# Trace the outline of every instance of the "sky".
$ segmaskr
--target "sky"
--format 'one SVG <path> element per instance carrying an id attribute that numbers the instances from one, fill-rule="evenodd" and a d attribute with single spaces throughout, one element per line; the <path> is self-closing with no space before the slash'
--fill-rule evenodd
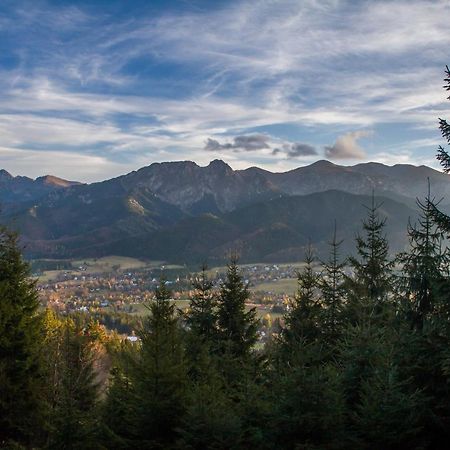
<path id="1" fill-rule="evenodd" d="M 443 84 L 445 66 L 450 63 L 450 1 L 277 0 L 197 0 L 163 1 L 119 0 L 41 1 L 1 0 L 0 5 L 0 167 L 15 175 L 40 176 L 46 174 L 87 182 L 103 180 L 161 161 L 192 160 L 202 166 L 219 157 L 235 169 L 257 166 L 274 171 L 286 171 L 324 158 L 345 166 L 370 161 L 437 166 L 435 157 L 437 146 L 443 143 L 438 128 L 438 117 L 450 118 L 450 105 Z"/>

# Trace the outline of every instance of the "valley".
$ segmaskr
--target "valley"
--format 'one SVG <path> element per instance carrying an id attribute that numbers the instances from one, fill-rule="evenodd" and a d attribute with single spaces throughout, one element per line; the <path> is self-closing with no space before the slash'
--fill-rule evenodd
<path id="1" fill-rule="evenodd" d="M 140 318 L 150 313 L 146 307 L 153 298 L 155 289 L 158 285 L 161 277 L 165 278 L 167 285 L 173 293 L 173 301 L 178 309 L 187 310 L 193 292 L 192 281 L 200 268 L 177 265 L 167 265 L 157 261 L 147 261 L 131 258 L 113 256 L 96 259 L 74 260 L 33 260 L 33 275 L 36 279 L 41 305 L 63 314 L 89 314 L 111 329 L 123 334 L 132 335 L 139 326 Z M 257 317 L 266 321 L 272 321 L 278 319 L 288 310 L 289 300 L 297 290 L 297 271 L 303 267 L 305 263 L 275 264 L 258 263 L 240 266 L 242 275 L 250 290 L 250 297 L 246 308 L 256 308 Z M 212 281 L 215 289 L 219 288 L 225 277 L 227 266 L 208 268 L 208 276 Z"/>

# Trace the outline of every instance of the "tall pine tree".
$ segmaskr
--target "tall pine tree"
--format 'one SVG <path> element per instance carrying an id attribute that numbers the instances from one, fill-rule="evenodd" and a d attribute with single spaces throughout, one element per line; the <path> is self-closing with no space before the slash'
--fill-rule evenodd
<path id="1" fill-rule="evenodd" d="M 217 302 L 216 296 L 213 290 L 213 282 L 208 279 L 207 270 L 207 266 L 202 266 L 201 273 L 195 277 L 192 283 L 193 290 L 193 294 L 190 300 L 189 309 L 185 316 L 185 320 L 188 327 L 200 340 L 206 341 L 210 341 L 216 333 L 216 325 L 217 317 L 215 309 Z"/>
<path id="2" fill-rule="evenodd" d="M 380 204 L 376 204 L 374 194 L 372 194 L 371 206 L 367 207 L 367 217 L 363 221 L 363 235 L 356 236 L 356 257 L 350 257 L 349 261 L 354 273 L 352 277 L 347 279 L 349 298 L 347 310 L 352 321 L 370 320 L 379 316 L 386 308 L 389 294 L 391 290 L 392 276 L 392 262 L 388 259 L 389 248 L 385 231 L 386 219 L 381 219 L 379 214 Z"/>
<path id="3" fill-rule="evenodd" d="M 408 225 L 408 232 L 410 247 L 408 251 L 400 254 L 397 259 L 402 265 L 402 276 L 400 280 L 400 286 L 406 297 L 411 315 L 413 326 L 422 328 L 425 319 L 439 307 L 439 290 L 448 275 L 448 266 L 450 262 L 448 251 L 444 247 L 444 238 L 442 233 L 433 222 L 432 209 L 436 203 L 430 194 L 430 187 L 428 187 L 428 193 L 424 201 L 416 200 L 420 213 L 417 223 Z"/>
<path id="4" fill-rule="evenodd" d="M 254 309 L 246 310 L 246 302 L 250 296 L 248 288 L 239 272 L 237 264 L 237 259 L 234 255 L 229 262 L 225 280 L 220 287 L 217 304 L 218 336 L 220 346 L 222 350 L 233 357 L 244 358 L 249 355 L 253 346 L 257 340 L 257 324 L 256 313 Z"/>
<path id="5" fill-rule="evenodd" d="M 171 300 L 173 295 L 167 288 L 166 284 L 163 279 L 155 292 L 155 298 L 149 306 L 150 315 L 145 321 L 139 335 L 141 339 L 141 345 L 138 356 L 131 373 L 131 380 L 134 389 L 133 396 L 134 433 L 137 447 L 141 446 L 153 448 L 159 446 L 163 448 L 171 445 L 176 437 L 176 429 L 180 425 L 185 409 L 185 392 L 187 379 L 183 345 L 178 324 L 178 319 L 175 314 L 175 305 Z"/>
<path id="6" fill-rule="evenodd" d="M 296 347 L 300 343 L 311 343 L 318 339 L 321 332 L 319 321 L 321 314 L 322 308 L 317 290 L 318 286 L 318 277 L 314 270 L 313 266 L 314 258 L 312 248 L 308 246 L 305 257 L 305 267 L 297 273 L 297 278 L 298 288 L 291 305 L 291 309 L 285 318 L 286 327 L 283 331 L 283 340 L 288 348 Z"/>
<path id="7" fill-rule="evenodd" d="M 344 283 L 345 279 L 344 270 L 346 263 L 345 259 L 341 260 L 339 252 L 340 247 L 343 241 L 337 239 L 336 222 L 332 239 L 329 243 L 330 250 L 328 260 L 322 263 L 323 268 L 319 284 L 322 296 L 322 302 L 324 310 L 322 324 L 323 330 L 327 343 L 333 345 L 339 336 L 339 330 L 342 324 L 342 310 L 345 297 L 345 290 Z"/>
<path id="8" fill-rule="evenodd" d="M 50 413 L 51 429 L 48 445 L 48 449 L 94 449 L 99 448 L 97 433 L 98 422 L 97 417 L 97 406 L 99 394 L 99 385 L 94 366 L 96 361 L 95 342 L 86 333 L 81 323 L 67 317 L 57 329 L 56 342 L 46 341 L 50 351 L 57 350 L 49 357 L 54 369 L 52 374 L 53 392 L 51 399 L 52 407 Z"/>
<path id="9" fill-rule="evenodd" d="M 42 365 L 40 355 L 40 351 L 42 343 L 42 323 L 38 311 L 39 302 L 35 282 L 30 277 L 29 266 L 22 258 L 17 234 L 2 227 L 0 231 L 0 447 L 9 445 L 13 442 L 26 444 L 31 442 L 35 443 L 39 438 L 39 431 L 42 426 L 42 400 L 40 396 L 42 391 Z"/>

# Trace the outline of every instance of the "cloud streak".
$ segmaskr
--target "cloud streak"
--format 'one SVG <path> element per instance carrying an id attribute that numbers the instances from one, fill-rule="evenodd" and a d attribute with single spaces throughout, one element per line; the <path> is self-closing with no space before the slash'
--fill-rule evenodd
<path id="1" fill-rule="evenodd" d="M 208 138 L 205 145 L 205 150 L 213 151 L 222 150 L 234 150 L 255 151 L 270 148 L 269 143 L 269 136 L 264 135 L 260 134 L 254 135 L 242 135 L 234 137 L 232 143 L 227 143 L 221 144 L 217 139 Z"/>
<path id="2" fill-rule="evenodd" d="M 284 153 L 288 158 L 295 158 L 308 156 L 312 156 L 319 155 L 315 147 L 309 144 L 301 143 L 290 143 L 288 144 L 283 144 L 281 149 L 279 148 L 275 148 L 271 151 L 273 155 L 279 155 Z"/>

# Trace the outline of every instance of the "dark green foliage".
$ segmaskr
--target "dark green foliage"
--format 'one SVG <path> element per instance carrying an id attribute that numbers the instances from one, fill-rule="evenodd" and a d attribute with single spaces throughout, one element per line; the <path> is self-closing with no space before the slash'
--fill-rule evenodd
<path id="1" fill-rule="evenodd" d="M 210 342 L 215 337 L 217 316 L 215 310 L 217 300 L 215 295 L 212 290 L 213 284 L 207 277 L 207 267 L 203 266 L 200 276 L 196 277 L 193 281 L 192 285 L 194 293 L 190 300 L 189 310 L 185 315 L 185 320 L 188 327 L 194 334 L 202 340 Z"/>
<path id="2" fill-rule="evenodd" d="M 249 298 L 250 294 L 248 288 L 239 272 L 236 257 L 232 257 L 227 269 L 226 278 L 220 288 L 217 301 L 217 319 L 219 344 L 223 353 L 227 353 L 230 357 L 245 358 L 250 355 L 251 350 L 257 339 L 257 329 L 258 323 L 255 317 L 255 309 L 247 311 L 245 303 Z"/>
<path id="3" fill-rule="evenodd" d="M 317 353 L 317 346 L 311 344 L 302 346 L 296 354 L 296 360 L 291 360 L 288 365 L 278 366 L 274 375 L 272 404 L 274 408 L 273 424 L 275 439 L 280 448 L 303 448 L 308 449 L 331 448 L 346 448 L 344 431 L 345 417 L 345 400 L 341 384 L 341 376 L 337 367 L 332 364 L 319 362 L 321 358 Z"/>
<path id="4" fill-rule="evenodd" d="M 322 312 L 322 308 L 317 290 L 318 284 L 318 276 L 315 274 L 313 266 L 313 254 L 310 246 L 306 252 L 305 267 L 297 273 L 298 285 L 298 289 L 291 305 L 291 309 L 285 318 L 286 326 L 282 334 L 282 339 L 285 344 L 284 347 L 295 351 L 295 347 L 301 343 L 308 343 L 316 341 L 322 332 L 319 320 Z"/>
<path id="5" fill-rule="evenodd" d="M 42 378 L 43 374 L 40 356 L 42 341 L 42 331 L 41 320 L 37 313 L 38 305 L 38 299 L 35 282 L 30 279 L 28 265 L 23 261 L 18 244 L 18 238 L 16 234 L 1 227 L 0 232 L 0 447 L 8 441 L 10 446 L 14 442 L 25 444 L 39 439 L 41 434 L 43 406 L 41 396 Z"/>
<path id="6" fill-rule="evenodd" d="M 345 280 L 344 269 L 347 261 L 340 259 L 339 249 L 343 241 L 337 241 L 336 223 L 332 239 L 329 244 L 330 248 L 329 258 L 326 262 L 322 262 L 322 272 L 318 283 L 321 293 L 323 309 L 323 316 L 321 325 L 325 340 L 330 346 L 334 345 L 339 336 L 343 318 L 342 316 L 343 306 L 345 299 L 345 288 L 344 284 Z"/>
<path id="7" fill-rule="evenodd" d="M 186 356 L 188 364 L 189 377 L 195 383 L 199 383 L 198 389 L 195 390 L 194 396 L 202 390 L 202 383 L 209 383 L 207 374 L 216 371 L 217 361 L 214 357 L 217 356 L 218 349 L 217 332 L 216 293 L 212 290 L 213 284 L 207 277 L 206 266 L 203 266 L 200 275 L 194 278 L 192 285 L 194 292 L 191 298 L 188 311 L 184 314 L 184 318 L 187 329 L 185 336 Z"/>
<path id="8" fill-rule="evenodd" d="M 178 430 L 179 436 L 176 447 L 197 449 L 210 448 L 231 448 L 241 441 L 241 420 L 236 410 L 235 402 L 226 386 L 226 381 L 223 377 L 219 368 L 223 355 L 219 350 L 217 339 L 217 318 L 215 308 L 215 295 L 212 291 L 212 283 L 207 279 L 204 267 L 200 276 L 194 280 L 193 286 L 195 290 L 191 299 L 189 312 L 184 316 L 189 329 L 185 335 L 187 353 L 188 373 L 190 381 L 186 394 L 186 411 Z"/>
<path id="9" fill-rule="evenodd" d="M 298 274 L 298 290 L 294 298 L 291 309 L 285 318 L 285 327 L 273 355 L 273 371 L 272 375 L 274 412 L 274 433 L 276 441 L 284 448 L 344 448 L 343 431 L 345 404 L 342 392 L 339 370 L 331 363 L 327 362 L 326 345 L 327 338 L 324 337 L 324 325 L 327 321 L 319 294 L 319 276 L 314 272 L 312 251 L 310 247 L 306 253 L 306 265 Z"/>
<path id="10" fill-rule="evenodd" d="M 417 388 L 410 376 L 404 372 L 401 363 L 405 349 L 401 344 L 405 342 L 392 326 L 375 326 L 364 324 L 349 327 L 340 346 L 338 359 L 342 368 L 342 382 L 348 409 L 349 437 L 357 448 L 413 448 L 418 443 L 426 406 L 425 397 L 421 390 Z"/>
<path id="11" fill-rule="evenodd" d="M 428 448 L 439 448 L 439 442 L 450 440 L 449 424 L 450 412 L 450 382 L 446 368 L 450 338 L 447 321 L 441 321 L 435 317 L 424 321 L 423 329 L 414 329 L 408 332 L 405 328 L 396 343 L 401 350 L 398 360 L 398 366 L 404 378 L 411 380 L 414 387 L 422 392 L 425 401 L 421 409 L 422 419 L 421 423 L 423 430 L 420 435 L 423 441 L 428 443 Z"/>
<path id="12" fill-rule="evenodd" d="M 420 216 L 416 225 L 408 224 L 408 232 L 410 243 L 410 247 L 408 251 L 400 254 L 397 259 L 402 265 L 402 274 L 400 278 L 400 289 L 404 296 L 404 303 L 406 307 L 406 312 L 414 327 L 422 328 L 425 319 L 430 318 L 432 313 L 440 307 L 440 295 L 448 274 L 450 259 L 447 251 L 444 247 L 443 234 L 434 223 L 432 217 L 432 209 L 435 202 L 429 193 L 423 202 L 417 200 L 417 204 L 420 211 Z"/>
<path id="13" fill-rule="evenodd" d="M 389 248 L 385 232 L 386 219 L 381 219 L 378 212 L 381 205 L 375 204 L 375 198 L 372 194 L 372 204 L 367 209 L 367 217 L 362 223 L 364 235 L 357 235 L 356 240 L 357 257 L 350 257 L 349 261 L 354 273 L 352 277 L 347 279 L 347 283 L 349 295 L 347 312 L 354 322 L 358 322 L 378 319 L 381 314 L 385 313 L 389 294 L 392 288 L 392 263 L 389 259 Z"/>
<path id="14" fill-rule="evenodd" d="M 107 448 L 124 449 L 132 447 L 133 437 L 134 416 L 133 411 L 133 404 L 136 400 L 134 397 L 134 392 L 129 375 L 120 367 L 116 366 L 111 370 L 108 394 L 105 400 L 101 411 L 103 421 L 102 436 Z M 123 355 L 128 350 L 122 349 Z"/>
<path id="15" fill-rule="evenodd" d="M 110 396 L 117 392 L 123 397 L 122 411 L 123 423 L 115 421 L 110 416 L 108 421 L 112 432 L 117 435 L 116 442 L 129 442 L 132 448 L 166 448 L 174 442 L 176 437 L 176 430 L 180 425 L 185 409 L 185 392 L 187 379 L 183 345 L 174 306 L 171 300 L 172 295 L 162 280 L 155 293 L 155 298 L 148 307 L 150 313 L 139 333 L 141 341 L 139 349 L 130 351 L 124 373 L 116 371 L 109 394 Z M 114 399 L 110 399 L 109 410 L 114 406 Z"/>
<path id="16" fill-rule="evenodd" d="M 237 446 L 241 443 L 242 426 L 236 405 L 225 388 L 224 381 L 217 370 L 212 358 L 204 357 L 203 362 L 199 366 L 202 375 L 193 381 L 188 390 L 186 399 L 187 409 L 178 430 L 180 436 L 176 446 L 180 448 L 189 448 L 201 450 L 207 448 L 215 449 L 232 448 Z"/>
<path id="17" fill-rule="evenodd" d="M 361 397 L 352 415 L 352 424 L 355 434 L 355 440 L 358 444 L 358 448 L 381 448 L 385 449 L 414 448 L 419 447 L 419 437 L 422 426 L 422 417 L 424 402 L 423 397 L 419 391 L 411 392 L 407 381 L 400 381 L 395 366 L 384 368 L 384 371 L 377 371 L 374 376 L 364 380 L 361 386 Z"/>
<path id="18" fill-rule="evenodd" d="M 48 368 L 52 371 L 53 389 L 51 399 L 50 421 L 52 425 L 49 438 L 48 448 L 55 449 L 94 449 L 101 448 L 97 440 L 98 414 L 97 405 L 99 390 L 99 385 L 94 367 L 97 359 L 95 344 L 80 325 L 67 318 L 59 328 L 59 332 L 54 343 L 56 352 L 52 355 L 50 361 L 53 366 Z"/>

